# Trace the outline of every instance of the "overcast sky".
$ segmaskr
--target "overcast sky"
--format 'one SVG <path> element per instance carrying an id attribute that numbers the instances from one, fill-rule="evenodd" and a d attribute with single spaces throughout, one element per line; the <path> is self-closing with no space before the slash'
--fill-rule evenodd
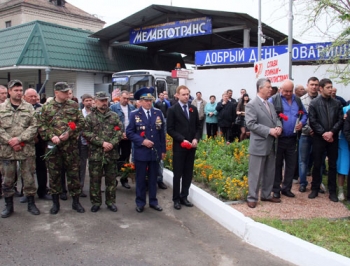
<path id="1" fill-rule="evenodd" d="M 113 24 L 153 4 L 168 5 L 183 7 L 195 8 L 233 12 L 237 12 L 246 13 L 255 18 L 258 18 L 258 0 L 215 0 L 211 1 L 205 0 L 93 0 L 66 0 L 71 4 L 91 14 L 95 15 L 106 23 L 105 27 Z M 288 0 L 262 0 L 262 22 L 287 35 L 288 35 Z M 298 40 L 305 43 L 311 43 L 327 41 L 318 34 L 313 34 L 309 32 L 308 34 L 302 34 L 303 28 L 305 18 L 300 15 L 303 11 L 303 7 L 300 6 L 304 0 L 294 1 L 294 7 L 293 11 L 294 17 L 294 26 L 293 37 Z"/>

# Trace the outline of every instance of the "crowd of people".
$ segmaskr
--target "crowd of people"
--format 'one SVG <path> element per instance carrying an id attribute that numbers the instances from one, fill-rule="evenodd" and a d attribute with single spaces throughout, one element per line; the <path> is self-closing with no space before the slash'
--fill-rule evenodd
<path id="1" fill-rule="evenodd" d="M 247 203 L 249 207 L 256 208 L 258 200 L 281 203 L 281 196 L 296 197 L 291 190 L 293 183 L 299 182 L 299 192 L 306 193 L 308 184 L 307 176 L 312 175 L 311 190 L 308 198 L 313 199 L 325 191 L 321 176 L 326 172 L 326 157 L 328 162 L 328 183 L 329 199 L 334 202 L 344 199 L 344 182 L 350 168 L 350 108 L 345 100 L 337 95 L 331 80 L 312 77 L 307 80 L 306 90 L 302 85 L 295 86 L 291 80 L 285 80 L 279 88 L 273 87 L 268 79 L 257 80 L 257 96 L 251 99 L 244 88 L 239 91 L 241 96 L 238 100 L 232 99 L 233 91 L 229 89 L 222 94 L 222 99 L 217 102 L 215 96 L 211 95 L 208 102 L 202 98 L 202 93 L 198 91 L 195 98 L 191 97 L 189 87 L 178 86 L 174 99 L 170 100 L 166 91 L 161 92 L 155 100 L 153 88 L 141 88 L 133 94 L 127 91 L 121 91 L 117 102 L 111 102 L 107 92 L 99 92 L 94 95 L 83 94 L 80 104 L 66 82 L 57 82 L 54 87 L 54 97 L 50 97 L 41 105 L 39 96 L 34 89 L 24 90 L 21 80 L 11 80 L 6 87 L 0 85 L 0 151 L 2 186 L 0 197 L 5 197 L 5 207 L 0 216 L 4 218 L 9 217 L 14 211 L 13 196 L 21 196 L 20 203 L 28 202 L 28 211 L 35 215 L 41 214 L 34 201 L 36 193 L 40 199 L 52 201 L 51 215 L 60 212 L 60 200 L 67 200 L 67 190 L 72 198 L 72 209 L 80 213 L 86 212 L 78 198 L 87 196 L 84 191 L 86 168 L 90 175 L 89 192 L 92 213 L 99 211 L 102 205 L 101 180 L 105 177 L 105 204 L 110 211 L 117 212 L 116 200 L 117 176 L 122 187 L 129 190 L 128 175 L 122 175 L 123 165 L 134 162 L 136 175 L 136 212 L 144 212 L 148 190 L 150 208 L 162 212 L 157 197 L 157 189 L 168 189 L 163 180 L 163 160 L 166 152 L 165 135 L 169 134 L 173 139 L 173 196 L 174 208 L 180 210 L 182 205 L 189 207 L 194 206 L 188 199 L 192 177 L 196 148 L 203 134 L 204 124 L 208 138 L 222 134 L 228 144 L 236 139 L 242 141 L 249 137 L 249 159 L 248 180 L 249 188 Z M 17 188 L 18 178 L 22 179 L 22 188 Z M 349 185 L 346 199 L 350 200 Z"/>

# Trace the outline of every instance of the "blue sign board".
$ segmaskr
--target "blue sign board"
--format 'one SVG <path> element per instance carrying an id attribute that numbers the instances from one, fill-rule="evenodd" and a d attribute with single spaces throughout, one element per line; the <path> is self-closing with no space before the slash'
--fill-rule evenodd
<path id="1" fill-rule="evenodd" d="M 212 32 L 212 25 L 211 18 L 205 17 L 200 18 L 192 19 L 187 20 L 177 21 L 168 23 L 138 28 L 130 30 L 130 44 L 136 44 L 152 42 L 168 40 L 180 38 L 190 37 L 211 34 Z"/>
<path id="2" fill-rule="evenodd" d="M 195 53 L 195 65 L 209 66 L 210 65 L 221 65 L 244 64 L 254 64 L 258 59 L 258 50 L 255 46 L 254 48 L 241 48 L 217 50 L 199 51 Z M 350 43 L 339 46 L 333 47 L 331 41 L 326 43 L 300 44 L 293 45 L 292 52 L 292 61 L 305 61 L 326 60 L 331 58 L 338 57 L 342 59 L 346 59 L 350 58 Z M 261 52 L 261 59 L 266 59 L 288 52 L 288 45 L 282 45 L 280 46 L 263 46 Z"/>

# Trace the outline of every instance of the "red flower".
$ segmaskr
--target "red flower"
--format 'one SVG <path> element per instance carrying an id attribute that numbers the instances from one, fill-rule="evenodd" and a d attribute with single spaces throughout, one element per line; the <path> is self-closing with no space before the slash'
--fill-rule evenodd
<path id="1" fill-rule="evenodd" d="M 23 146 L 24 148 L 25 144 L 24 142 L 20 142 L 19 144 L 22 148 Z"/>
<path id="2" fill-rule="evenodd" d="M 280 113 L 279 116 L 281 118 L 285 121 L 289 120 L 288 119 L 288 116 L 287 116 L 282 113 Z"/>
<path id="3" fill-rule="evenodd" d="M 140 134 L 141 137 L 145 137 L 145 131 L 142 131 Z"/>
<path id="4" fill-rule="evenodd" d="M 120 129 L 120 127 L 119 126 L 115 126 L 114 129 L 115 131 L 119 131 Z"/>
<path id="5" fill-rule="evenodd" d="M 301 110 L 298 112 L 299 116 L 300 116 L 304 114 L 303 110 Z"/>
<path id="6" fill-rule="evenodd" d="M 192 147 L 192 145 L 188 142 L 184 141 L 181 143 L 181 147 L 187 149 L 191 149 Z"/>
<path id="7" fill-rule="evenodd" d="M 189 112 L 193 112 L 193 110 L 191 106 L 189 109 Z"/>
<path id="8" fill-rule="evenodd" d="M 256 64 L 254 68 L 255 73 L 259 72 L 258 71 L 258 64 Z"/>
<path id="9" fill-rule="evenodd" d="M 76 130 L 76 124 L 73 122 L 68 122 L 68 124 L 69 128 L 73 131 Z"/>

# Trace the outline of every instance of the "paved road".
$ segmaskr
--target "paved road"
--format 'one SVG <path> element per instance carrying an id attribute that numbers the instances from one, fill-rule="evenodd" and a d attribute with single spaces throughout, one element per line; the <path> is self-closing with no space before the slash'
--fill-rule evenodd
<path id="1" fill-rule="evenodd" d="M 143 213 L 135 212 L 134 197 L 134 185 L 130 191 L 118 186 L 117 197 L 117 205 L 119 209 L 117 213 L 110 212 L 104 205 L 98 213 L 90 213 L 90 203 L 87 197 L 80 200 L 87 211 L 83 215 L 71 210 L 71 198 L 66 201 L 61 201 L 61 211 L 56 215 L 49 215 L 50 201 L 37 200 L 37 205 L 40 209 L 42 214 L 38 216 L 31 215 L 26 209 L 27 205 L 19 203 L 19 198 L 15 198 L 15 212 L 10 218 L 4 219 L 0 218 L 0 265 L 130 265 L 204 265 L 223 266 L 240 265 L 278 266 L 291 264 L 244 243 L 237 237 L 222 227 L 195 207 L 191 208 L 184 207 L 179 211 L 172 208 L 171 189 L 159 191 L 158 197 L 160 204 L 164 209 L 162 213 L 146 207 Z M 4 206 L 4 200 L 0 199 L 0 205 L 1 211 Z"/>

